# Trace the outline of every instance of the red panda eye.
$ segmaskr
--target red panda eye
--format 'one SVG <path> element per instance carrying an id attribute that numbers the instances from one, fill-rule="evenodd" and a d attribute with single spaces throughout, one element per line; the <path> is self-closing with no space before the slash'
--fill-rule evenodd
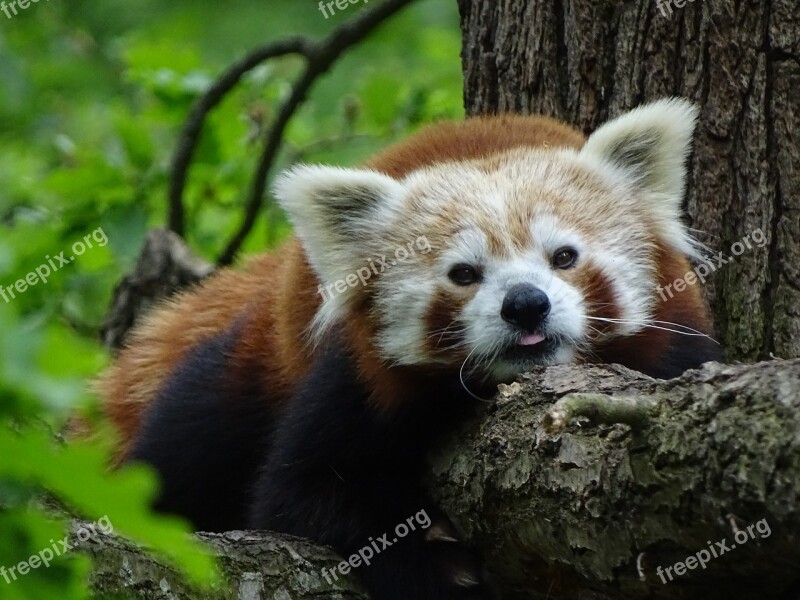
<path id="1" fill-rule="evenodd" d="M 470 265 L 464 264 L 458 264 L 453 267 L 448 274 L 448 277 L 455 283 L 462 286 L 467 286 L 479 282 L 481 278 L 478 269 Z"/>
<path id="2" fill-rule="evenodd" d="M 568 269 L 574 265 L 578 257 L 577 251 L 569 247 L 562 247 L 555 252 L 552 259 L 552 264 L 554 268 L 561 269 Z"/>

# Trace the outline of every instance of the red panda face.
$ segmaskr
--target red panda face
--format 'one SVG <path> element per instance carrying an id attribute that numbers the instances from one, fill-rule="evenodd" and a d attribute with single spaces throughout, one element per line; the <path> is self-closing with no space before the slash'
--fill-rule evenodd
<path id="1" fill-rule="evenodd" d="M 684 178 L 683 165 L 694 122 L 693 107 L 678 101 L 663 101 L 631 112 L 599 129 L 581 150 L 520 148 L 477 161 L 443 164 L 417 171 L 399 181 L 375 172 L 299 166 L 278 180 L 276 195 L 288 212 L 320 280 L 323 303 L 314 326 L 320 331 L 356 310 L 369 310 L 375 346 L 387 364 L 449 366 L 468 376 L 495 381 L 508 380 L 529 367 L 591 359 L 594 346 L 606 340 L 639 332 L 651 317 L 656 298 L 655 245 L 664 244 L 683 254 L 694 254 L 693 245 L 679 218 Z"/>

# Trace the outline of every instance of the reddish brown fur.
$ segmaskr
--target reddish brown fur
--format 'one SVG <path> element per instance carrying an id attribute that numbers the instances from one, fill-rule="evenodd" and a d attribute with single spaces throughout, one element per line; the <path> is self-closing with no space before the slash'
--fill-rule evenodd
<path id="1" fill-rule="evenodd" d="M 440 162 L 459 161 L 490 156 L 501 151 L 521 146 L 542 147 L 563 147 L 580 148 L 585 141 L 585 137 L 578 131 L 550 118 L 538 116 L 501 115 L 493 117 L 476 117 L 463 122 L 443 122 L 423 129 L 418 134 L 383 151 L 368 161 L 365 166 L 398 178 L 423 166 Z"/>
<path id="2" fill-rule="evenodd" d="M 426 329 L 430 334 L 426 341 L 431 355 L 435 356 L 445 350 L 456 347 L 465 340 L 460 328 L 453 318 L 454 315 L 459 313 L 468 299 L 466 294 L 459 298 L 452 294 L 440 290 L 432 301 L 426 316 Z"/>
<path id="3" fill-rule="evenodd" d="M 295 237 L 270 254 L 252 259 L 242 270 L 222 270 L 204 283 L 157 308 L 132 334 L 127 347 L 98 383 L 107 414 L 120 431 L 124 453 L 138 430 L 142 414 L 172 370 L 193 347 L 228 328 L 235 321 L 242 325 L 243 334 L 236 344 L 232 368 L 261 377 L 274 402 L 283 402 L 311 363 L 311 349 L 305 332 L 321 301 L 317 288 L 319 283 Z M 418 168 L 440 162 L 490 157 L 497 152 L 520 146 L 580 148 L 586 138 L 573 128 L 543 117 L 501 116 L 471 119 L 461 123 L 443 123 L 426 128 L 417 135 L 386 150 L 367 162 L 366 166 L 398 178 Z M 386 409 L 399 401 L 414 383 L 419 368 L 385 369 L 370 339 L 372 327 L 367 295 L 345 327 L 344 335 L 358 357 L 359 369 L 364 382 L 374 390 L 373 397 Z M 603 358 L 623 361 L 633 366 L 653 360 L 661 341 L 661 331 L 651 330 L 607 347 Z M 676 321 L 676 313 L 687 313 L 698 328 L 706 327 L 705 313 L 697 288 L 689 288 L 677 300 L 660 304 L 658 319 Z M 688 270 L 686 261 L 663 250 L 660 260 L 662 282 L 671 281 Z M 429 319 L 438 327 L 445 326 L 442 315 L 450 312 L 433 308 Z M 608 302 L 597 285 L 596 301 Z"/>
<path id="4" fill-rule="evenodd" d="M 582 290 L 587 307 L 588 316 L 616 319 L 621 318 L 620 309 L 609 278 L 599 269 L 588 264 L 584 269 L 578 271 L 583 274 L 581 280 L 575 282 L 576 286 Z M 600 333 L 604 333 L 613 328 L 612 324 L 607 322 L 593 321 L 589 325 Z"/>
<path id="5" fill-rule="evenodd" d="M 643 370 L 648 366 L 657 363 L 670 335 L 667 331 L 650 328 L 631 336 L 614 340 L 595 354 L 605 362 L 621 363 L 634 369 Z M 699 285 L 687 285 L 686 289 L 664 303 L 659 297 L 654 311 L 653 320 L 683 324 L 704 333 L 711 333 L 713 328 Z M 691 269 L 690 263 L 685 257 L 677 255 L 660 244 L 656 250 L 656 263 L 658 267 L 658 285 L 664 287 L 678 279 L 682 279 Z"/>

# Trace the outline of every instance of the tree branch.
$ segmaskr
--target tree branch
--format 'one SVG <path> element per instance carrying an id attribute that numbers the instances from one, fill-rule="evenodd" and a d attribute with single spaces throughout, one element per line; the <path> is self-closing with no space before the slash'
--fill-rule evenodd
<path id="1" fill-rule="evenodd" d="M 272 126 L 265 136 L 265 144 L 252 183 L 244 218 L 240 226 L 218 259 L 218 265 L 223 266 L 232 262 L 246 237 L 252 229 L 263 204 L 267 178 L 281 146 L 284 130 L 290 119 L 305 99 L 308 92 L 318 77 L 325 73 L 330 67 L 345 51 L 365 38 L 381 23 L 415 0 L 387 0 L 371 10 L 363 12 L 356 18 L 346 23 L 325 40 L 317 44 L 309 45 L 306 49 L 307 64 L 305 70 L 293 87 L 290 96 L 283 104 Z"/>
<path id="2" fill-rule="evenodd" d="M 168 228 L 183 237 L 185 230 L 185 212 L 183 198 L 188 172 L 207 116 L 239 82 L 244 75 L 266 60 L 278 57 L 295 54 L 306 58 L 306 65 L 301 77 L 294 83 L 290 96 L 282 105 L 264 140 L 264 147 L 258 163 L 247 202 L 245 215 L 239 228 L 225 247 L 217 262 L 221 265 L 227 265 L 233 260 L 244 240 L 251 230 L 262 207 L 267 178 L 280 148 L 284 131 L 290 119 L 303 103 L 309 90 L 319 76 L 325 73 L 342 54 L 368 36 L 375 28 L 414 0 L 386 0 L 343 25 L 321 43 L 299 37 L 265 45 L 256 49 L 227 69 L 195 103 L 183 126 L 172 160 L 169 188 Z"/>
<path id="3" fill-rule="evenodd" d="M 293 38 L 263 46 L 251 52 L 242 59 L 228 68 L 195 103 L 183 126 L 172 161 L 169 194 L 169 204 L 168 227 L 172 231 L 183 237 L 185 222 L 183 196 L 189 167 L 200 137 L 206 117 L 222 100 L 229 91 L 235 87 L 244 75 L 266 60 L 291 54 L 307 55 L 309 43 L 305 38 Z"/>
<path id="4" fill-rule="evenodd" d="M 197 537 L 208 544 L 210 551 L 216 555 L 225 581 L 222 586 L 211 590 L 200 590 L 173 568 L 154 558 L 142 549 L 115 535 L 97 534 L 82 542 L 74 535 L 85 523 L 75 521 L 72 527 L 73 544 L 92 559 L 93 567 L 91 581 L 92 589 L 104 597 L 130 597 L 147 600 L 194 600 L 201 598 L 208 600 L 234 600 L 326 598 L 332 600 L 369 600 L 354 575 L 339 575 L 328 584 L 320 569 L 325 568 L 330 572 L 341 560 L 332 550 L 292 536 L 263 532 L 232 531 L 223 534 L 197 533 Z"/>
<path id="5" fill-rule="evenodd" d="M 593 600 L 707 599 L 712 600 L 797 600 L 800 594 L 800 383 L 799 359 L 736 366 L 711 364 L 673 380 L 658 381 L 616 365 L 567 365 L 536 369 L 510 386 L 502 386 L 496 403 L 452 435 L 431 458 L 429 489 L 471 542 L 482 554 L 508 600 L 574 599 Z M 231 532 L 224 534 L 199 534 L 220 558 L 230 586 L 211 594 L 193 591 L 178 574 L 121 540 L 101 541 L 92 549 L 95 588 L 106 593 L 135 590 L 145 600 L 209 598 L 364 598 L 352 577 L 329 582 L 320 573 L 341 561 L 330 550 L 296 538 L 263 532 Z M 678 572 L 675 563 L 689 564 L 688 557 L 695 557 L 694 567 Z M 719 541 L 728 548 L 724 555 L 712 556 L 710 547 L 721 553 Z M 633 424 L 614 424 L 614 414 Z"/>
<path id="6" fill-rule="evenodd" d="M 101 340 L 110 350 L 116 351 L 123 347 L 127 335 L 136 322 L 157 302 L 188 286 L 195 284 L 213 272 L 214 266 L 193 255 L 181 237 L 170 231 L 162 229 L 155 229 L 148 232 L 133 272 L 123 278 L 114 290 L 111 306 L 108 311 L 101 328 Z"/>
<path id="7" fill-rule="evenodd" d="M 495 407 L 453 436 L 433 461 L 431 487 L 443 507 L 485 557 L 510 598 L 621 598 L 792 599 L 800 598 L 800 400 L 800 359 L 744 365 L 708 364 L 675 380 L 659 381 L 619 366 L 568 365 L 537 369 L 509 387 L 503 385 Z M 725 539 L 730 551 L 680 575 L 671 567 Z"/>

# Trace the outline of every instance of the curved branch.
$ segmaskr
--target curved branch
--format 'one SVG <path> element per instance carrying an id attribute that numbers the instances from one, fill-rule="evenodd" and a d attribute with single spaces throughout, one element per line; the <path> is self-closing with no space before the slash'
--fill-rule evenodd
<path id="1" fill-rule="evenodd" d="M 251 230 L 262 207 L 267 178 L 280 149 L 285 128 L 291 118 L 305 99 L 308 91 L 319 76 L 325 73 L 330 67 L 345 51 L 365 38 L 381 23 L 414 0 L 388 0 L 377 7 L 362 13 L 357 17 L 346 23 L 325 40 L 315 45 L 308 46 L 306 56 L 308 62 L 305 70 L 293 87 L 291 95 L 284 103 L 270 130 L 266 134 L 264 147 L 252 183 L 244 218 L 240 226 L 217 261 L 220 266 L 230 264 L 238 252 L 244 240 Z"/>
<path id="2" fill-rule="evenodd" d="M 289 98 L 282 106 L 266 137 L 266 144 L 260 158 L 251 187 L 244 218 L 240 226 L 218 259 L 217 264 L 221 266 L 230 265 L 244 240 L 251 230 L 263 205 L 263 198 L 268 174 L 281 146 L 284 130 L 294 113 L 303 102 L 308 91 L 319 74 L 313 70 L 310 63 L 301 77 L 295 85 Z"/>
<path id="3" fill-rule="evenodd" d="M 235 87 L 244 75 L 266 60 L 291 54 L 298 54 L 306 56 L 309 48 L 309 42 L 303 38 L 293 38 L 266 45 L 256 49 L 228 68 L 194 104 L 183 126 L 172 161 L 169 195 L 168 228 L 179 235 L 184 235 L 185 219 L 183 197 L 189 166 L 200 137 L 206 117 L 221 101 L 230 90 Z"/>
<path id="4" fill-rule="evenodd" d="M 172 160 L 169 188 L 168 228 L 182 237 L 185 231 L 185 212 L 183 198 L 189 168 L 199 140 L 206 117 L 239 82 L 244 75 L 266 60 L 293 54 L 306 58 L 306 67 L 302 75 L 294 84 L 291 95 L 283 104 L 265 139 L 264 146 L 251 187 L 243 222 L 218 259 L 218 264 L 225 265 L 232 261 L 254 224 L 262 205 L 267 178 L 281 145 L 283 133 L 290 119 L 305 99 L 308 91 L 318 77 L 326 72 L 345 51 L 365 38 L 375 27 L 414 0 L 387 0 L 343 25 L 322 42 L 315 42 L 299 36 L 257 48 L 228 68 L 194 104 L 180 134 Z"/>

